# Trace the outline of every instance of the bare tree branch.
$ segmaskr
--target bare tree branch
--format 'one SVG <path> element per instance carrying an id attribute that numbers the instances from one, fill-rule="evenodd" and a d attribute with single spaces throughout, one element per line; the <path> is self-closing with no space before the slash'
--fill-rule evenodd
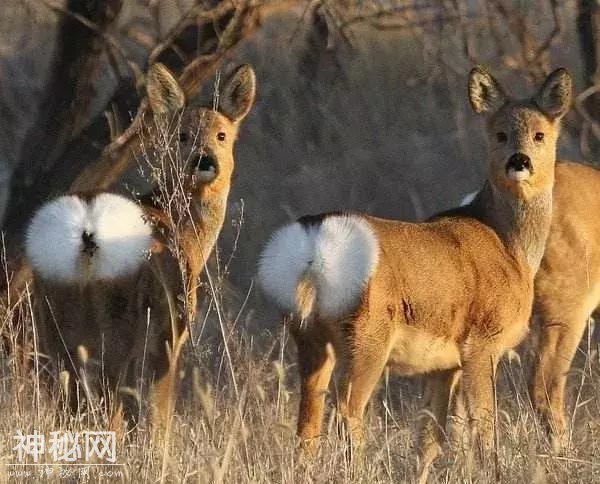
<path id="1" fill-rule="evenodd" d="M 219 3 L 214 8 L 207 10 L 206 5 L 202 3 L 195 5 L 189 9 L 161 42 L 154 47 L 148 58 L 148 64 L 150 65 L 156 62 L 162 53 L 172 47 L 178 36 L 189 26 L 194 24 L 199 25 L 203 23 L 215 22 L 234 10 L 235 6 L 230 0 L 226 0 Z"/>
<path id="2" fill-rule="evenodd" d="M 520 61 L 517 67 L 523 70 L 525 74 L 529 76 L 532 81 L 536 83 L 541 82 L 550 69 L 549 51 L 551 46 L 558 38 L 562 31 L 562 24 L 557 0 L 548 0 L 551 8 L 554 23 L 551 31 L 543 41 L 537 41 L 535 33 L 535 27 L 528 22 L 526 15 L 519 12 L 514 8 L 508 6 L 501 0 L 491 0 L 495 9 L 504 21 L 513 37 L 517 40 L 520 50 Z"/>
<path id="3" fill-rule="evenodd" d="M 60 5 L 48 0 L 37 0 L 52 10 L 61 14 L 72 18 L 79 22 L 84 26 L 92 31 L 103 40 L 111 53 L 116 55 L 128 67 L 130 76 L 134 79 L 138 79 L 140 73 L 140 69 L 138 65 L 130 60 L 117 39 L 103 28 L 84 16 L 75 12 L 69 10 Z"/>
<path id="4" fill-rule="evenodd" d="M 422 13 L 426 11 L 432 11 L 437 12 L 438 8 L 433 5 L 425 4 L 421 5 L 401 5 L 388 8 L 379 8 L 375 10 L 358 12 L 353 16 L 342 23 L 339 27 L 342 31 L 360 23 L 367 23 L 372 26 L 380 28 L 386 28 L 382 22 L 388 19 L 395 19 L 410 12 L 420 11 Z M 408 28 L 413 22 L 407 19 L 403 23 L 397 24 L 395 28 Z M 433 22 L 434 18 L 424 20 L 416 22 L 427 24 Z"/>
<path id="5" fill-rule="evenodd" d="M 552 30 L 546 38 L 538 47 L 536 51 L 534 52 L 533 59 L 537 58 L 543 55 L 550 48 L 554 41 L 558 38 L 562 31 L 562 25 L 561 18 L 559 14 L 559 9 L 557 0 L 549 0 L 550 2 L 552 13 L 554 25 Z"/>

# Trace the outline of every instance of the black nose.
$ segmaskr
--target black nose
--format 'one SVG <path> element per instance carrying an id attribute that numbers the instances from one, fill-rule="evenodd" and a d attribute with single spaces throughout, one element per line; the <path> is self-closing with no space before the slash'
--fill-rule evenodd
<path id="1" fill-rule="evenodd" d="M 524 154 L 519 152 L 512 155 L 509 159 L 506 165 L 506 171 L 512 170 L 515 171 L 522 171 L 527 170 L 532 171 L 531 161 L 530 157 Z"/>
<path id="2" fill-rule="evenodd" d="M 205 154 L 202 155 L 197 155 L 193 160 L 193 165 L 196 171 L 200 172 L 205 171 L 217 171 L 217 162 L 212 156 Z"/>

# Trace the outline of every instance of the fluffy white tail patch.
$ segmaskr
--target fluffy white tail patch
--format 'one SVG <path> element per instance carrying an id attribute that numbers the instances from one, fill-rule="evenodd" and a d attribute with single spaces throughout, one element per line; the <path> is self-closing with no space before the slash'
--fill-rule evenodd
<path id="1" fill-rule="evenodd" d="M 280 228 L 272 236 L 262 253 L 259 264 L 258 277 L 259 282 L 266 294 L 271 297 L 281 310 L 287 312 L 298 312 L 296 293 L 301 277 L 308 273 L 317 288 L 316 311 L 321 318 L 337 318 L 345 315 L 356 306 L 366 285 L 376 268 L 379 256 L 379 246 L 376 235 L 366 219 L 353 215 L 332 215 L 324 218 L 320 223 L 304 225 L 298 222 Z"/>
<path id="2" fill-rule="evenodd" d="M 144 211 L 134 202 L 117 194 L 103 193 L 92 198 L 88 201 L 77 196 L 63 196 L 45 204 L 37 211 L 29 225 L 26 234 L 26 254 L 35 271 L 47 279 L 65 282 L 74 282 L 92 279 L 102 280 L 111 279 L 130 274 L 136 270 L 144 261 L 153 242 L 152 227 L 143 219 Z"/>

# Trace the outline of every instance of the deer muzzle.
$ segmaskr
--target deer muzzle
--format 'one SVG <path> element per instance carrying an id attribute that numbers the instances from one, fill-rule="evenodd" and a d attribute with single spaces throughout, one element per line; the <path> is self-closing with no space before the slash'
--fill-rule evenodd
<path id="1" fill-rule="evenodd" d="M 517 181 L 524 181 L 530 178 L 533 173 L 533 166 L 530 157 L 522 153 L 519 152 L 512 155 L 508 160 L 505 167 L 507 177 L 512 180 Z"/>
<path id="2" fill-rule="evenodd" d="M 208 154 L 198 154 L 192 161 L 194 166 L 193 173 L 194 180 L 203 183 L 209 182 L 215 179 L 218 174 L 218 162 L 214 157 Z"/>

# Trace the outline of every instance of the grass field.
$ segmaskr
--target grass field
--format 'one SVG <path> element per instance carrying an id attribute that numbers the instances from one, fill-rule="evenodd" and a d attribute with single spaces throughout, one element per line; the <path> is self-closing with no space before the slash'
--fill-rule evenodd
<path id="1" fill-rule="evenodd" d="M 48 439 L 52 431 L 106 431 L 110 418 L 98 407 L 92 407 L 75 415 L 61 408 L 44 375 L 43 360 L 37 365 L 24 366 L 20 357 L 4 354 L 1 361 L 0 482 L 113 482 L 210 482 L 247 483 L 362 482 L 410 482 L 414 480 L 417 459 L 413 444 L 413 434 L 419 414 L 421 390 L 419 381 L 399 379 L 386 373 L 369 407 L 367 419 L 367 445 L 363 459 L 358 466 L 351 468 L 346 461 L 347 442 L 337 429 L 335 411 L 330 412 L 320 450 L 312 461 L 304 459 L 297 448 L 295 425 L 298 390 L 293 343 L 282 324 L 274 332 L 250 330 L 253 312 L 246 307 L 241 312 L 222 303 L 219 296 L 221 330 L 213 298 L 197 328 L 185 356 L 181 395 L 170 435 L 152 440 L 146 421 L 116 443 L 116 466 L 73 467 L 54 463 L 48 451 L 39 460 L 49 466 L 10 466 L 19 460 L 15 449 L 17 432 L 27 435 L 36 430 Z M 531 357 L 530 351 L 521 351 L 523 366 L 516 360 L 503 362 L 498 380 L 498 445 L 493 460 L 484 467 L 472 461 L 463 449 L 447 450 L 446 455 L 436 464 L 430 482 L 553 482 L 593 482 L 600 479 L 600 386 L 597 344 L 590 340 L 585 343 L 570 380 L 571 412 L 575 422 L 571 437 L 572 451 L 563 455 L 553 455 L 543 432 L 534 417 L 526 390 L 527 371 Z M 13 339 L 18 339 L 22 323 L 32 323 L 27 315 L 14 327 L 7 313 L 3 324 Z M 34 463 L 31 456 L 22 462 Z"/>

